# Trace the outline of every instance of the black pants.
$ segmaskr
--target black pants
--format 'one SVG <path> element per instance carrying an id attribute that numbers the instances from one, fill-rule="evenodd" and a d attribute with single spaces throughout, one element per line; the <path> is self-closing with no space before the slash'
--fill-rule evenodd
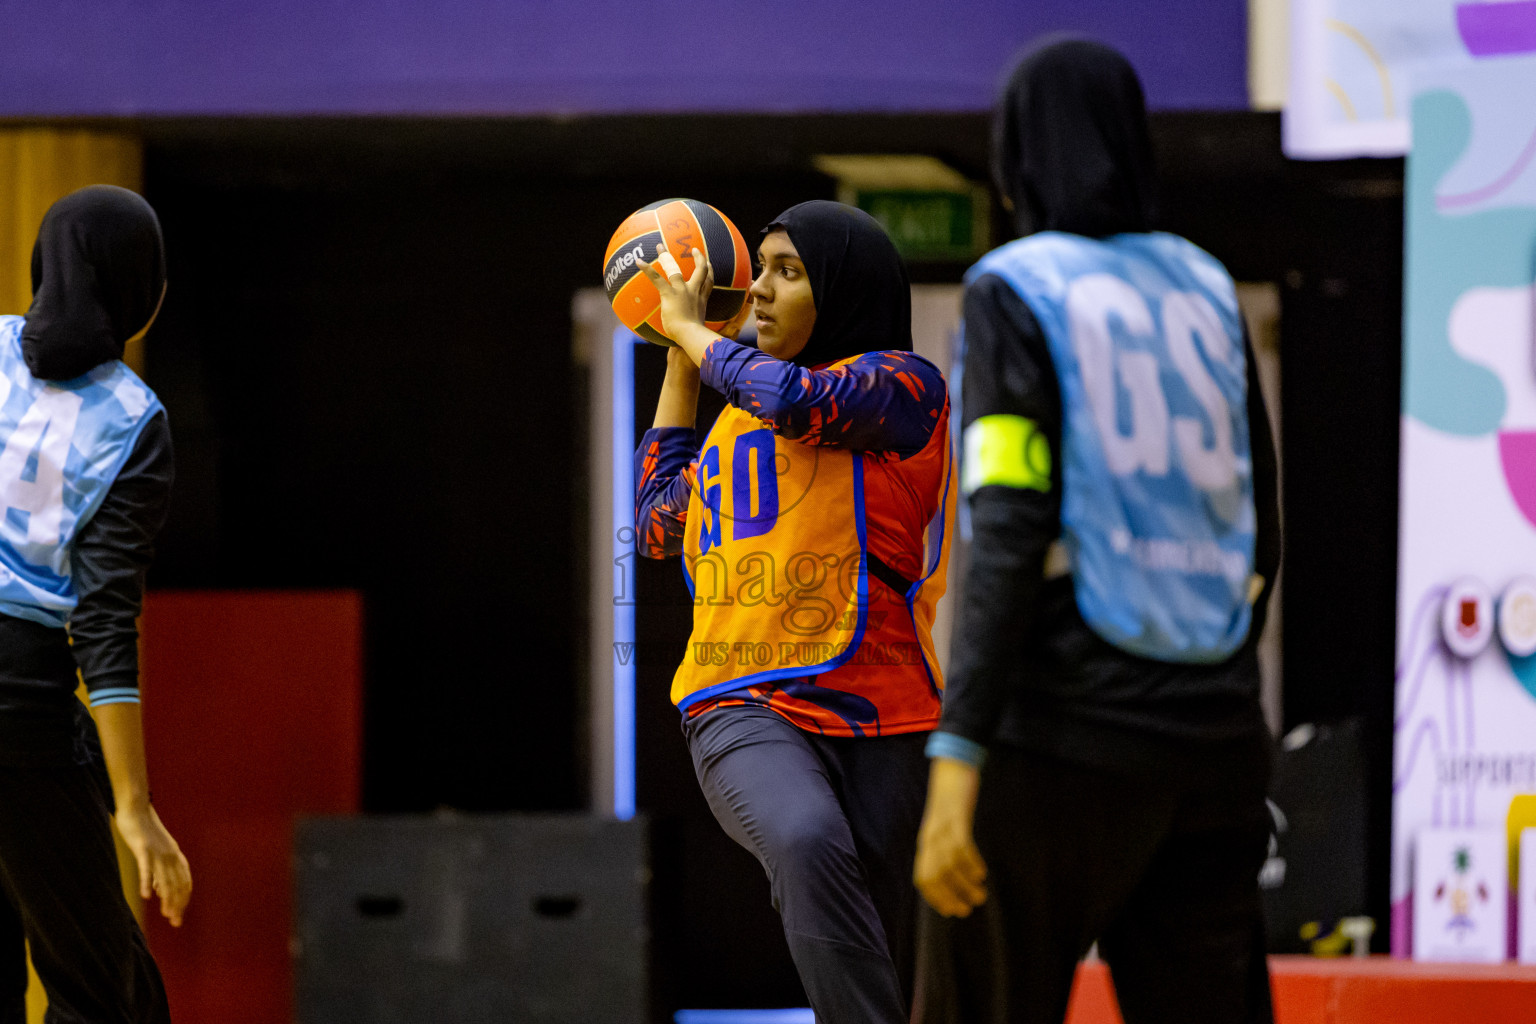
<path id="1" fill-rule="evenodd" d="M 99 754 L 82 744 L 78 764 L 27 766 L 0 765 L 0 1024 L 25 1024 L 24 996 L 27 983 L 24 940 L 30 944 L 33 962 L 48 997 L 47 1024 L 167 1024 L 170 1019 L 163 983 L 140 930 L 122 893 L 113 838 L 110 831 L 111 796 Z"/>
<path id="2" fill-rule="evenodd" d="M 757 857 L 768 875 L 774 905 L 781 915 L 788 945 L 810 1002 L 820 1024 L 907 1024 L 916 897 L 910 875 L 926 786 L 925 733 L 873 738 L 828 738 L 800 730 L 772 711 L 754 706 L 717 709 L 684 724 L 698 779 L 715 817 L 733 839 Z"/>
<path id="3" fill-rule="evenodd" d="M 1096 939 L 1109 966 L 1126 1024 L 1269 1024 L 1272 1015 L 1257 876 L 1266 854 L 1268 831 L 1264 771 L 1252 771 L 1253 758 L 1218 758 L 1193 772 L 1117 774 L 1001 747 L 994 750 L 984 770 L 974 835 L 988 867 L 989 899 L 966 919 L 945 919 L 924 905 L 919 926 L 918 1021 L 924 1024 L 1059 1024 L 1064 1019 L 1077 963 Z"/>

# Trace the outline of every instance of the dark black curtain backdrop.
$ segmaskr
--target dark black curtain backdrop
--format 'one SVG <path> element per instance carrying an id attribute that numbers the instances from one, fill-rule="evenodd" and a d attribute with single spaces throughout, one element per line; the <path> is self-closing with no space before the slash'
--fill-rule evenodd
<path id="1" fill-rule="evenodd" d="M 186 121 L 145 123 L 147 193 L 164 221 L 171 289 L 149 345 L 148 377 L 171 413 L 180 473 L 152 587 L 360 588 L 367 602 L 366 808 L 373 811 L 580 809 L 586 799 L 582 681 L 577 666 L 585 635 L 585 391 L 571 356 L 571 294 L 596 283 L 610 230 L 632 209 L 663 196 L 696 196 L 728 212 L 755 246 L 757 228 L 791 203 L 836 192 L 809 160 L 814 153 L 928 152 L 985 181 L 988 126 L 984 115 L 618 118 L 534 121 Z M 1371 818 L 1372 910 L 1385 919 L 1396 532 L 1401 283 L 1401 162 L 1371 161 L 1302 165 L 1282 159 L 1276 115 L 1179 113 L 1154 116 L 1154 139 L 1163 176 L 1162 224 L 1206 246 L 1242 279 L 1282 285 L 1286 723 L 1361 714 L 1372 747 Z M 641 695 L 639 804 L 657 820 L 657 890 L 676 894 L 656 911 L 660 1001 L 742 993 L 767 1006 L 799 996 L 759 871 L 706 816 L 665 691 L 689 615 L 675 564 L 641 567 L 642 629 Z M 660 350 L 638 359 L 637 421 L 648 422 L 663 367 Z M 959 281 L 963 265 L 914 266 L 914 281 Z"/>

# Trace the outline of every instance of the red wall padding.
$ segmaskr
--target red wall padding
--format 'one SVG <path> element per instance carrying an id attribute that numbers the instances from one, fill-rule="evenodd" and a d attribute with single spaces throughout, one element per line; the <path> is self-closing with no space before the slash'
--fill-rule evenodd
<path id="1" fill-rule="evenodd" d="M 167 983 L 173 1016 L 182 1021 L 234 1024 L 287 1024 L 292 1018 L 290 957 L 293 821 L 300 815 L 350 813 L 360 808 L 363 654 L 362 602 L 354 592 L 158 592 L 149 594 L 143 618 L 144 712 L 152 796 L 158 812 L 190 860 L 194 889 L 184 926 L 174 930 L 159 916 L 157 903 L 147 908 L 149 941 Z"/>
<path id="2" fill-rule="evenodd" d="M 1378 955 L 1365 958 L 1344 957 L 1327 959 L 1305 956 L 1270 956 L 1271 987 L 1276 1024 L 1509 1024 L 1536 1020 L 1536 967 L 1505 964 L 1416 963 Z M 1080 964 L 1066 1024 L 1123 1024 L 1108 968 L 1101 962 Z"/>

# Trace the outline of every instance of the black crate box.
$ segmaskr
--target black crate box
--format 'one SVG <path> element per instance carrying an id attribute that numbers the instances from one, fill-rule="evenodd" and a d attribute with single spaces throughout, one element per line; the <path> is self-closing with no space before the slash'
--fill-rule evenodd
<path id="1" fill-rule="evenodd" d="M 625 822 L 589 816 L 508 814 L 313 818 L 299 822 L 295 837 L 294 965 L 296 1021 L 306 1024 L 642 1024 L 647 1014 L 647 831 L 643 820 Z"/>

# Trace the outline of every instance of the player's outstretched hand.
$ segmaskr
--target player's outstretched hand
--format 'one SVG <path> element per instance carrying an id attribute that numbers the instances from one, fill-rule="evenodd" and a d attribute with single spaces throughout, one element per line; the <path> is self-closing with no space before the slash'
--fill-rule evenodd
<path id="1" fill-rule="evenodd" d="M 713 285 L 713 271 L 706 255 L 696 247 L 690 251 L 695 264 L 692 275 L 685 279 L 676 259 L 663 243 L 659 248 L 660 271 L 644 262 L 639 264 L 641 270 L 655 286 L 659 294 L 663 333 L 686 348 L 685 335 L 691 331 L 703 330 L 711 334 L 704 326 L 706 305 Z"/>
<path id="2" fill-rule="evenodd" d="M 939 913 L 948 917 L 966 917 L 987 899 L 986 881 L 987 867 L 973 839 L 973 819 L 979 780 L 977 769 L 961 762 L 941 757 L 931 761 L 928 798 L 920 828 L 913 880 L 926 901 Z"/>
<path id="3" fill-rule="evenodd" d="M 173 926 L 180 927 L 191 894 L 192 884 L 188 861 L 173 838 L 161 822 L 152 805 L 146 805 L 142 810 L 120 809 L 114 819 L 119 832 L 135 858 L 138 867 L 140 896 L 147 902 L 155 895 L 159 895 L 161 912 Z"/>

